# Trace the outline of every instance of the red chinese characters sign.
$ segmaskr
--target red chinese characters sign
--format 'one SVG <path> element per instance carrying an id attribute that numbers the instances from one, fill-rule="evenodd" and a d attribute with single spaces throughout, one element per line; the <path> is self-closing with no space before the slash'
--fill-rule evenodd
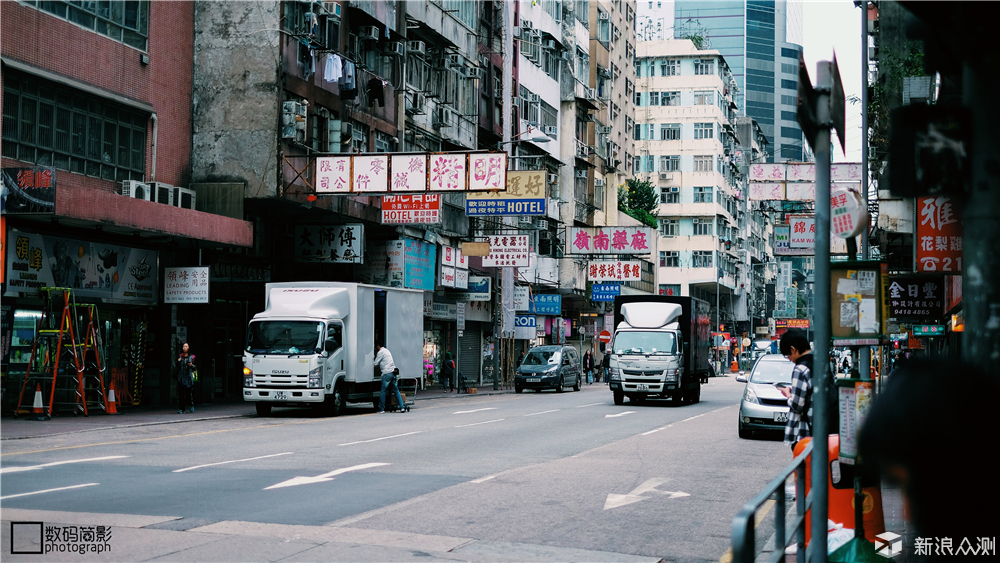
<path id="1" fill-rule="evenodd" d="M 569 254 L 629 254 L 646 255 L 652 252 L 651 246 L 654 236 L 652 229 L 644 227 L 617 227 L 579 228 L 571 227 L 567 229 L 568 239 L 567 250 Z"/>
<path id="2" fill-rule="evenodd" d="M 420 194 L 387 196 L 382 196 L 382 224 L 415 224 L 440 223 L 440 194 L 424 193 Z"/>
<path id="3" fill-rule="evenodd" d="M 4 214 L 39 213 L 54 213 L 54 208 L 56 184 L 56 173 L 54 168 L 35 167 L 37 168 L 2 168 L 2 179 L 4 195 Z"/>
<path id="4" fill-rule="evenodd" d="M 961 212 L 956 201 L 948 197 L 919 197 L 917 201 L 915 268 L 916 272 L 947 272 L 960 273 L 962 269 L 963 243 L 963 232 L 960 220 Z"/>
<path id="5" fill-rule="evenodd" d="M 597 282 L 604 281 L 640 281 L 641 265 L 640 261 L 609 261 L 595 262 L 591 261 L 588 266 L 588 280 Z"/>

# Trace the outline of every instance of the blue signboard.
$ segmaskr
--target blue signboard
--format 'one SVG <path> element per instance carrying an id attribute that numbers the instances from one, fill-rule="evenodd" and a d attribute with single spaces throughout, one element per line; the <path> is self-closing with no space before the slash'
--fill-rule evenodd
<path id="1" fill-rule="evenodd" d="M 592 291 L 591 300 L 599 302 L 609 302 L 614 301 L 614 297 L 621 295 L 621 284 L 611 283 L 600 284 L 595 282 L 592 286 Z"/>
<path id="2" fill-rule="evenodd" d="M 434 291 L 435 285 L 436 245 L 417 240 L 406 238 L 405 242 L 404 259 L 405 287 L 415 289 Z"/>
<path id="3" fill-rule="evenodd" d="M 557 316 L 561 314 L 561 295 L 557 294 L 551 294 L 547 295 L 538 295 L 534 296 L 534 313 L 541 315 L 552 315 Z"/>
<path id="4" fill-rule="evenodd" d="M 544 216 L 546 212 L 546 202 L 545 198 L 529 199 L 475 199 L 467 198 L 467 216 L 509 215 L 531 215 Z"/>

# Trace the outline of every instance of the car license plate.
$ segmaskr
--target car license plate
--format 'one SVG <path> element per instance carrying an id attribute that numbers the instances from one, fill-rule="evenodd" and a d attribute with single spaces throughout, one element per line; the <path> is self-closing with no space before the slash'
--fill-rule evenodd
<path id="1" fill-rule="evenodd" d="M 773 414 L 774 420 L 776 422 L 787 422 L 788 418 L 788 413 L 786 412 L 777 412 Z"/>
<path id="2" fill-rule="evenodd" d="M 538 383 L 542 380 L 539 378 L 526 378 L 526 380 L 525 381 L 529 383 Z"/>
<path id="3" fill-rule="evenodd" d="M 649 385 L 647 384 L 637 384 L 637 390 L 640 391 L 648 391 L 649 389 Z"/>

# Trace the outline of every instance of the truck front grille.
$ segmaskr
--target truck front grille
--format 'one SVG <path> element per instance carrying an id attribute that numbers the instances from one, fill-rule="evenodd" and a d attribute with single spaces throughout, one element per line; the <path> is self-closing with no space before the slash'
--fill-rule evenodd
<path id="1" fill-rule="evenodd" d="M 635 370 L 623 370 L 624 375 L 629 376 L 638 376 L 655 377 L 659 377 L 663 374 L 663 370 L 649 370 L 645 371 Z"/>
<path id="2" fill-rule="evenodd" d="M 267 387 L 287 389 L 296 388 L 307 389 L 308 381 L 308 375 L 294 375 L 290 376 L 282 375 L 254 375 L 254 384 L 259 387 Z"/>

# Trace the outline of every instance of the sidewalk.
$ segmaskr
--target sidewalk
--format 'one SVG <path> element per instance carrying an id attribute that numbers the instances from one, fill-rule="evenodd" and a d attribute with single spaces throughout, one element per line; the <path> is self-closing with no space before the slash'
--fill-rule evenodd
<path id="1" fill-rule="evenodd" d="M 112 415 L 102 413 L 89 416 L 57 415 L 48 420 L 36 420 L 30 415 L 21 414 L 19 418 L 14 418 L 11 413 L 4 413 L 0 421 L 0 441 L 23 439 L 112 428 L 120 428 L 224 418 L 257 417 L 253 403 L 227 399 L 215 402 L 196 404 L 193 413 L 179 414 L 176 404 L 149 406 L 117 406 L 118 414 Z M 513 389 L 501 389 L 494 391 L 492 384 L 477 388 L 477 394 L 448 392 L 437 385 L 416 392 L 412 409 L 418 409 L 423 401 L 447 398 L 474 398 L 481 395 L 514 393 Z M 370 404 L 347 404 L 348 413 L 366 410 L 373 413 Z M 294 409 L 311 416 L 307 408 L 295 407 Z M 280 414 L 280 409 L 273 413 Z"/>

